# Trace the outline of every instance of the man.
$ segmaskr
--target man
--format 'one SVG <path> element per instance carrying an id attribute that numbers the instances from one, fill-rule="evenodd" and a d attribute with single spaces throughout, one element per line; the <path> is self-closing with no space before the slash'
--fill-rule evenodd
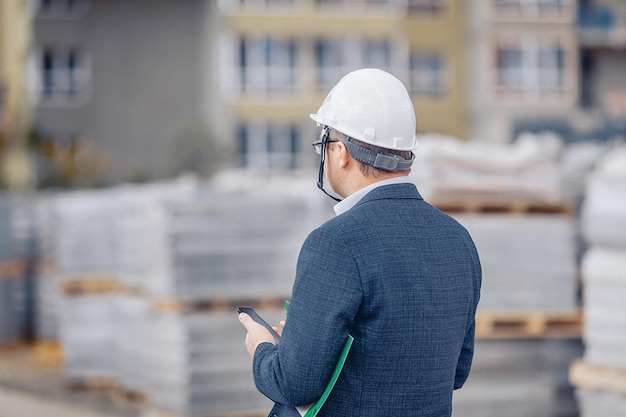
<path id="1" fill-rule="evenodd" d="M 408 176 L 416 144 L 414 110 L 405 87 L 392 74 L 376 69 L 363 69 L 348 74 L 333 88 L 316 114 L 310 116 L 323 127 L 321 139 L 313 144 L 321 155 L 318 185 L 324 192 L 345 198 L 335 206 L 337 216 L 312 232 L 301 247 L 289 311 L 278 347 L 269 332 L 244 313 L 238 317 L 247 330 L 246 346 L 253 359 L 254 379 L 258 390 L 276 403 L 270 416 L 299 416 L 294 407 L 313 403 L 322 395 L 348 336 L 355 338 L 339 377 L 318 416 L 398 417 L 403 416 L 446 417 L 451 415 L 453 390 L 462 387 L 468 376 L 473 355 L 475 318 L 481 283 L 481 269 L 476 249 L 467 231 L 453 219 L 425 202 Z M 324 190 L 324 177 L 333 190 Z"/>

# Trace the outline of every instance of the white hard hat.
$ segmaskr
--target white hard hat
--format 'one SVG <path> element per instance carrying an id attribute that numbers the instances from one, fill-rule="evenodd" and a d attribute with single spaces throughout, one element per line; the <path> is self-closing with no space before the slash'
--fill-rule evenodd
<path id="1" fill-rule="evenodd" d="M 309 116 L 319 124 L 328 126 L 348 136 L 366 143 L 384 148 L 398 150 L 414 150 L 417 146 L 417 141 L 415 133 L 416 123 L 414 109 L 408 93 L 401 81 L 389 73 L 379 69 L 368 68 L 354 71 L 344 76 L 330 91 L 316 114 Z"/>

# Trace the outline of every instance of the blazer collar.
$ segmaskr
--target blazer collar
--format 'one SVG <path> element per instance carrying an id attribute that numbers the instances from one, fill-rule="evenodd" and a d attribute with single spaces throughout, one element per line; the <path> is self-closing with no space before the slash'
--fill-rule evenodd
<path id="1" fill-rule="evenodd" d="M 416 199 L 423 200 L 423 198 L 417 189 L 416 185 L 412 183 L 403 183 L 401 184 L 395 184 L 382 186 L 373 190 L 364 196 L 356 205 L 364 203 L 368 201 L 384 199 Z"/>
<path id="2" fill-rule="evenodd" d="M 367 195 L 375 189 L 383 186 L 401 184 L 413 184 L 407 176 L 403 176 L 401 177 L 396 177 L 379 181 L 372 184 L 352 194 L 341 201 L 334 206 L 334 210 L 336 215 L 342 214 L 348 211 Z"/>
<path id="3" fill-rule="evenodd" d="M 416 185 L 412 183 L 403 183 L 399 184 L 394 184 L 381 186 L 374 189 L 368 193 L 353 206 L 355 207 L 368 202 L 377 200 L 394 199 L 414 199 L 423 200 L 423 198 L 417 189 Z"/>

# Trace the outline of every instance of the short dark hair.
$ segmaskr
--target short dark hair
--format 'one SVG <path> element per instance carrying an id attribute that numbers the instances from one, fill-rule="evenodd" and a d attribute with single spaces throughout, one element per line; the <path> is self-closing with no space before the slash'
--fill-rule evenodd
<path id="1" fill-rule="evenodd" d="M 353 144 L 368 150 L 374 155 L 379 154 L 398 156 L 406 160 L 411 160 L 413 157 L 413 152 L 409 150 L 404 151 L 385 148 L 370 144 L 364 142 L 342 134 L 334 129 L 331 129 L 331 135 L 335 132 L 335 138 L 339 139 L 346 140 Z M 390 172 L 358 161 L 359 167 L 362 174 L 367 177 L 378 177 Z"/>

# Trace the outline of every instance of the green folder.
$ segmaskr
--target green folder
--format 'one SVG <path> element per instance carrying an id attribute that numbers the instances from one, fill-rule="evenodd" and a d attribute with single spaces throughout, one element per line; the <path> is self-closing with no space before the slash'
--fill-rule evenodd
<path id="1" fill-rule="evenodd" d="M 350 334 L 345 344 L 329 381 L 321 397 L 311 405 L 296 407 L 297 411 L 304 417 L 315 417 L 319 412 L 332 390 L 339 376 L 347 358 L 350 349 L 354 339 Z M 286 309 L 288 312 L 289 302 L 286 300 Z"/>

